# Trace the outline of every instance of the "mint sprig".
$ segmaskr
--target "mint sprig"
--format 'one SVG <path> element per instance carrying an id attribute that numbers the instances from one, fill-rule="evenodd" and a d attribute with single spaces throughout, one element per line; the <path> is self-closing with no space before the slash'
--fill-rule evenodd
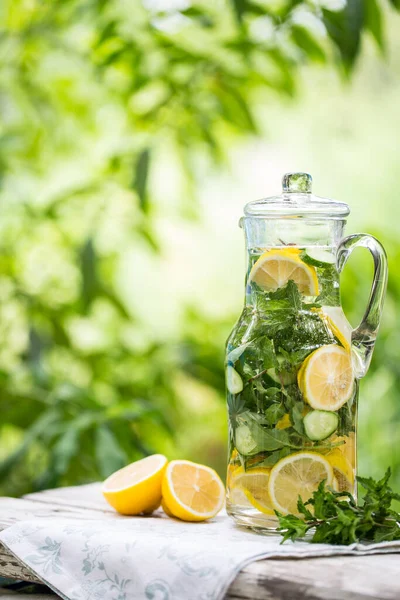
<path id="1" fill-rule="evenodd" d="M 297 505 L 300 516 L 291 514 L 285 515 L 275 511 L 279 519 L 279 530 L 283 537 L 282 543 L 288 539 L 308 541 L 312 543 L 327 543 L 337 545 L 347 545 L 356 542 L 369 541 L 376 542 L 400 540 L 400 513 L 391 508 L 392 500 L 400 500 L 400 494 L 394 492 L 388 484 L 391 472 L 389 467 L 383 478 L 377 481 L 371 478 L 356 477 L 358 481 L 365 490 L 366 494 L 362 503 L 358 505 L 352 495 L 347 492 L 336 492 L 326 487 L 325 481 L 321 482 L 317 490 L 309 500 L 305 502 L 299 497 Z"/>

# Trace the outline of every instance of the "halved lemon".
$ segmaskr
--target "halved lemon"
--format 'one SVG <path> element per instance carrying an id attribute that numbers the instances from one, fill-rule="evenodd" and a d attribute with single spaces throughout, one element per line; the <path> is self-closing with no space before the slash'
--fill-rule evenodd
<path id="1" fill-rule="evenodd" d="M 284 287 L 291 279 L 295 283 L 302 294 L 309 296 L 314 296 L 318 294 L 318 280 L 315 268 L 303 262 L 300 257 L 300 250 L 297 248 L 289 248 L 269 250 L 262 254 L 253 266 L 250 272 L 249 281 L 253 281 L 265 291 L 275 291 L 279 288 Z"/>
<path id="2" fill-rule="evenodd" d="M 170 511 L 167 506 L 163 499 L 161 503 L 161 506 L 163 510 L 167 515 L 167 516 L 172 517 L 174 516 Z"/>
<path id="3" fill-rule="evenodd" d="M 271 470 L 272 469 L 259 467 L 250 470 L 246 472 L 242 469 L 241 472 L 236 471 L 235 475 L 231 484 L 230 498 L 232 502 L 235 502 L 231 495 L 240 493 L 245 496 L 252 506 L 264 514 L 274 515 L 274 511 L 271 502 L 268 489 L 268 483 Z"/>
<path id="4" fill-rule="evenodd" d="M 353 393 L 354 379 L 351 357 L 351 354 L 346 349 L 335 344 L 331 344 L 322 346 L 310 354 L 302 365 L 298 373 L 298 384 L 305 400 L 312 408 L 327 411 L 336 411 L 350 399 Z"/>
<path id="5" fill-rule="evenodd" d="M 142 513 L 148 513 L 158 508 L 161 502 L 161 489 L 164 472 L 168 461 L 166 457 L 160 454 L 156 454 L 137 461 L 117 471 L 105 480 L 102 487 L 102 492 L 107 502 L 121 514 L 130 515 L 136 515 Z"/>
<path id="6" fill-rule="evenodd" d="M 307 501 L 317 489 L 319 484 L 322 480 L 326 480 L 327 485 L 332 486 L 333 482 L 333 469 L 331 465 L 325 457 L 315 452 L 298 452 L 285 457 L 275 464 L 270 473 L 268 487 L 270 497 L 273 508 L 283 514 L 298 514 L 297 505 L 298 497 L 301 496 L 303 501 Z"/>
<path id="7" fill-rule="evenodd" d="M 172 515 L 186 521 L 202 521 L 213 517 L 221 510 L 225 497 L 225 488 L 218 474 L 211 468 L 185 460 L 174 460 L 169 463 L 165 471 L 162 486 L 163 503 Z"/>
<path id="8" fill-rule="evenodd" d="M 337 482 L 337 491 L 343 491 L 354 492 L 354 471 L 351 463 L 345 455 L 341 451 L 339 446 L 325 456 L 326 458 L 332 466 L 335 478 Z"/>

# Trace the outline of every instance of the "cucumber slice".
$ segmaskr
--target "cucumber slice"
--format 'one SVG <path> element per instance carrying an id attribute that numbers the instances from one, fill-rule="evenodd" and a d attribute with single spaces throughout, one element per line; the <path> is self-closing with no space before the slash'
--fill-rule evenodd
<path id="1" fill-rule="evenodd" d="M 250 427 L 244 424 L 237 427 L 235 433 L 235 445 L 238 452 L 243 455 L 248 455 L 256 453 L 258 449 L 257 443 L 252 434 Z"/>
<path id="2" fill-rule="evenodd" d="M 320 441 L 325 439 L 331 435 L 337 428 L 339 423 L 338 415 L 334 412 L 319 410 L 310 411 L 305 417 L 303 421 L 305 432 L 308 438 L 313 441 Z"/>
<path id="3" fill-rule="evenodd" d="M 235 348 L 228 353 L 227 358 L 227 362 L 233 365 L 240 357 L 249 345 L 249 342 L 246 343 L 241 345 L 236 348 Z"/>
<path id="4" fill-rule="evenodd" d="M 226 369 L 226 383 L 228 391 L 232 394 L 236 394 L 240 393 L 243 389 L 243 382 L 241 377 L 237 371 L 229 364 Z"/>
<path id="5" fill-rule="evenodd" d="M 304 262 L 313 266 L 320 267 L 326 267 L 335 265 L 336 261 L 336 255 L 326 250 L 322 250 L 321 248 L 309 248 L 304 251 L 303 257 Z"/>

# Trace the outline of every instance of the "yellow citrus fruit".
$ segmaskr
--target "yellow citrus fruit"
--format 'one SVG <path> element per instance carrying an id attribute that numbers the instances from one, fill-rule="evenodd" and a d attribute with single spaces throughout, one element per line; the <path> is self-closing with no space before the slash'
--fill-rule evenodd
<path id="1" fill-rule="evenodd" d="M 142 513 L 148 513 L 158 508 L 161 502 L 161 488 L 164 472 L 168 461 L 166 457 L 158 453 L 135 462 L 121 469 L 113 474 L 104 481 L 102 488 L 103 494 L 108 503 L 120 513 L 127 515 L 136 515 Z"/>
<path id="2" fill-rule="evenodd" d="M 281 249 L 271 249 L 262 254 L 253 266 L 250 272 L 249 280 L 255 282 L 258 286 L 267 291 L 274 291 L 286 285 L 290 279 L 296 284 L 300 292 L 305 295 L 314 296 L 318 294 L 318 280 L 315 268 L 304 263 L 300 257 L 300 249 L 290 247 Z"/>
<path id="3" fill-rule="evenodd" d="M 225 488 L 218 474 L 211 468 L 185 460 L 174 460 L 169 463 L 165 471 L 162 484 L 162 490 L 163 502 L 172 515 L 186 521 L 203 521 L 216 515 L 222 508 L 225 497 Z"/>
<path id="4" fill-rule="evenodd" d="M 286 413 L 276 424 L 276 428 L 279 429 L 285 429 L 291 427 L 292 423 L 291 422 L 290 417 L 288 413 Z"/>
<path id="5" fill-rule="evenodd" d="M 345 436 L 336 436 L 332 439 L 332 443 L 344 442 L 339 446 L 338 445 L 337 450 L 344 455 L 351 464 L 355 463 L 356 458 L 356 447 L 355 432 L 349 432 L 349 434 Z"/>
<path id="6" fill-rule="evenodd" d="M 340 451 L 340 447 L 336 448 L 326 455 L 326 458 L 332 467 L 333 468 L 334 476 L 337 482 L 337 491 L 346 491 L 353 492 L 355 477 L 353 468 L 351 463 L 345 455 Z"/>
<path id="7" fill-rule="evenodd" d="M 339 484 L 335 476 L 333 478 L 332 485 L 332 489 L 337 492 L 338 490 L 339 492 Z"/>
<path id="8" fill-rule="evenodd" d="M 345 404 L 352 396 L 354 383 L 354 378 L 351 358 L 351 354 L 343 348 L 335 344 L 330 344 L 321 347 L 311 353 L 303 363 L 298 373 L 298 384 L 305 399 L 312 408 L 320 410 L 335 411 Z"/>
<path id="9" fill-rule="evenodd" d="M 237 468 L 229 472 L 226 483 L 228 491 L 228 496 L 230 503 L 236 506 L 252 506 L 244 491 L 241 485 L 238 485 L 236 479 L 241 476 L 244 472 L 243 467 L 235 467 Z"/>
<path id="10" fill-rule="evenodd" d="M 168 508 L 164 500 L 161 501 L 161 506 L 163 510 L 169 517 L 173 517 L 174 516 Z"/>
<path id="11" fill-rule="evenodd" d="M 259 467 L 246 471 L 236 472 L 235 476 L 233 480 L 230 495 L 231 502 L 235 502 L 232 498 L 232 493 L 240 493 L 245 496 L 250 504 L 262 513 L 267 514 L 274 515 L 274 511 L 271 502 L 268 489 L 268 483 L 271 469 Z"/>
<path id="12" fill-rule="evenodd" d="M 299 494 L 305 502 L 310 498 L 322 480 L 326 480 L 326 484 L 332 486 L 333 480 L 333 468 L 325 457 L 315 452 L 299 452 L 290 455 L 282 459 L 275 464 L 270 473 L 268 487 L 270 497 L 273 508 L 283 514 L 298 514 L 297 505 Z"/>
<path id="13" fill-rule="evenodd" d="M 352 328 L 345 315 L 341 307 L 335 306 L 323 306 L 320 310 L 321 317 L 324 319 L 328 327 L 346 350 L 350 352 Z"/>
<path id="14" fill-rule="evenodd" d="M 238 460 L 238 453 L 236 449 L 234 449 L 231 455 L 229 463 L 227 469 L 227 481 L 236 470 L 241 468 L 241 466 Z"/>

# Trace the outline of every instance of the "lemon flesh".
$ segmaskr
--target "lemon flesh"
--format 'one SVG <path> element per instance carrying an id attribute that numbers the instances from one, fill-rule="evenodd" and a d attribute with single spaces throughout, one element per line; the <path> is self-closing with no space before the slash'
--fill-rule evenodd
<path id="1" fill-rule="evenodd" d="M 202 521 L 213 517 L 221 510 L 225 497 L 225 488 L 218 474 L 212 468 L 185 460 L 174 460 L 169 463 L 165 471 L 162 483 L 162 493 L 164 510 L 169 511 L 173 516 L 186 521 Z"/>
<path id="2" fill-rule="evenodd" d="M 312 408 L 327 411 L 336 411 L 348 401 L 352 397 L 354 386 L 354 377 L 350 352 L 344 348 L 335 344 L 331 344 L 320 347 L 307 357 L 298 373 L 298 385 L 306 401 Z"/>
<path id="3" fill-rule="evenodd" d="M 300 258 L 300 250 L 296 248 L 287 248 L 283 249 L 272 249 L 262 254 L 253 266 L 250 272 L 249 281 L 253 281 L 261 288 L 266 291 L 275 291 L 280 288 L 285 286 L 290 280 L 294 281 L 301 293 L 307 296 L 314 296 L 318 294 L 318 280 L 315 268 L 304 263 Z"/>
<path id="4" fill-rule="evenodd" d="M 354 488 L 355 478 L 354 469 L 350 461 L 342 451 L 342 447 L 338 447 L 326 455 L 326 458 L 332 466 L 334 474 L 338 484 L 337 491 L 344 491 L 353 492 Z"/>
<path id="5" fill-rule="evenodd" d="M 268 486 L 269 494 L 273 508 L 283 514 L 293 514 L 298 515 L 297 503 L 299 494 L 304 501 L 307 501 L 317 489 L 321 481 L 325 480 L 328 486 L 332 485 L 334 476 L 332 467 L 326 458 L 319 454 L 314 452 L 298 452 L 290 455 L 282 459 L 275 464 L 271 471 Z"/>
<path id="6" fill-rule="evenodd" d="M 274 515 L 274 512 L 269 494 L 268 483 L 271 469 L 266 468 L 255 468 L 245 472 L 242 469 L 235 472 L 234 477 L 230 484 L 230 498 L 233 503 L 239 493 L 247 499 L 249 504 L 264 514 Z"/>

